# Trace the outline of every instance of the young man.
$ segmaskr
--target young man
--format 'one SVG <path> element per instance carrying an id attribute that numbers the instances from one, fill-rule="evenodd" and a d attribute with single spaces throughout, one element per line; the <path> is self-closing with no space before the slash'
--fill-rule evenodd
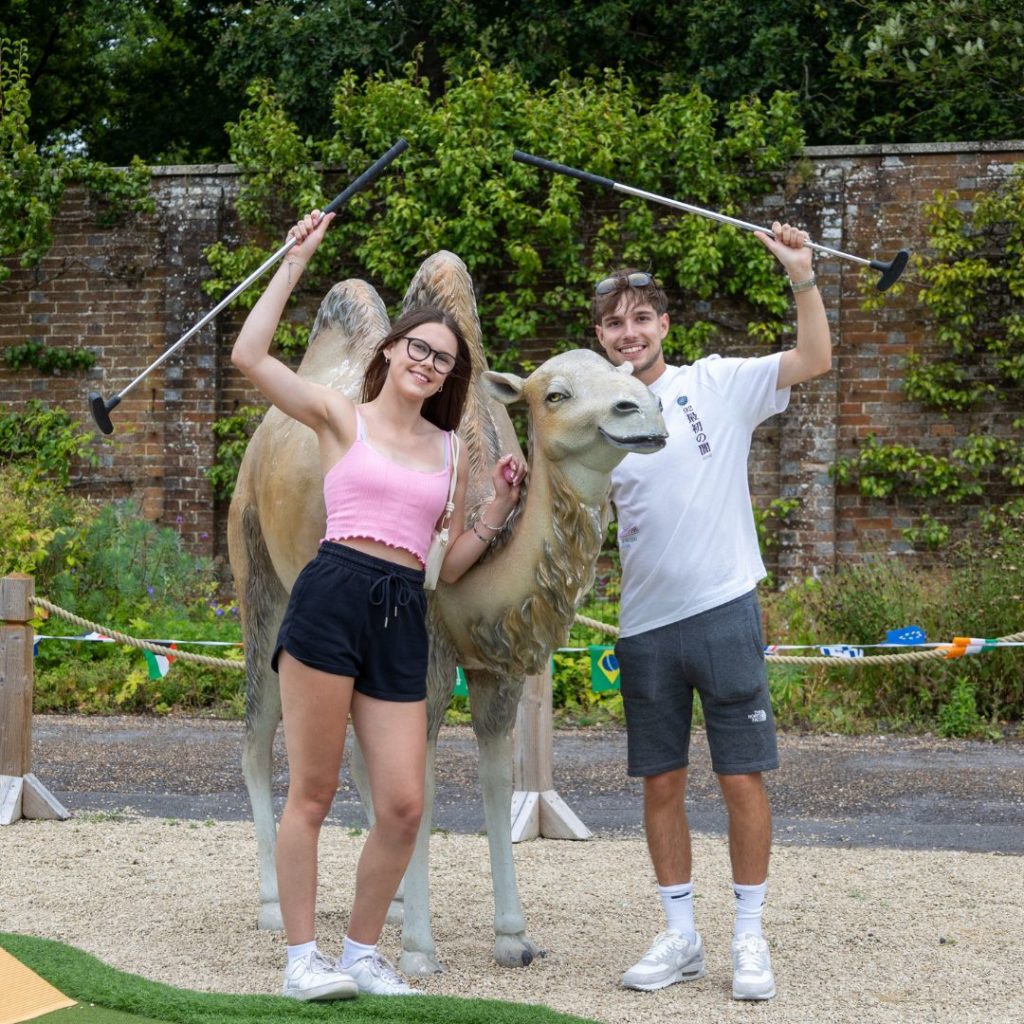
<path id="1" fill-rule="evenodd" d="M 794 349 L 748 360 L 711 356 L 682 367 L 667 366 L 661 346 L 669 327 L 666 296 L 650 274 L 624 269 L 596 285 L 593 307 L 596 336 L 612 364 L 632 363 L 635 374 L 659 396 L 670 435 L 667 447 L 658 454 L 625 459 L 611 476 L 623 573 L 618 656 L 627 726 L 629 775 L 644 777 L 644 828 L 668 925 L 647 952 L 620 980 L 628 988 L 653 990 L 704 975 L 704 948 L 694 924 L 690 837 L 684 803 L 694 689 L 700 694 L 712 760 L 727 810 L 736 913 L 732 950 L 734 999 L 769 999 L 776 993 L 769 953 L 761 928 L 771 842 L 771 813 L 761 774 L 779 765 L 763 652 L 763 641 L 756 585 L 764 576 L 749 495 L 747 464 L 753 430 L 766 418 L 787 408 L 790 387 L 831 369 L 831 340 L 825 310 L 815 282 L 806 233 L 775 222 L 772 237 L 756 233 L 788 273 L 796 304 L 798 332 Z"/>

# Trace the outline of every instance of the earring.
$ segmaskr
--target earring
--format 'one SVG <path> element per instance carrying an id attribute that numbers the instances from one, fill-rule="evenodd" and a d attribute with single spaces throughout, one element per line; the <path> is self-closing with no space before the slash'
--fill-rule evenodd
<path id="1" fill-rule="evenodd" d="M 441 385 L 438 389 L 436 393 L 440 394 L 443 389 L 443 386 L 444 382 L 442 381 Z"/>
<path id="2" fill-rule="evenodd" d="M 387 365 L 390 365 L 390 361 L 391 361 L 389 357 L 385 355 L 384 360 Z"/>

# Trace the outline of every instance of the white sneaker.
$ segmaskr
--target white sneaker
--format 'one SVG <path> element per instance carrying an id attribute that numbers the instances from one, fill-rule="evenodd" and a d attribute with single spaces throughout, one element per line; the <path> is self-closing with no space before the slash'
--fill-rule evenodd
<path id="1" fill-rule="evenodd" d="M 753 1000 L 765 1000 L 774 997 L 776 990 L 770 959 L 768 944 L 763 938 L 752 934 L 742 934 L 732 941 L 733 983 L 732 994 L 734 999 Z"/>
<path id="2" fill-rule="evenodd" d="M 282 990 L 283 996 L 304 1001 L 345 999 L 356 997 L 360 988 L 351 975 L 338 969 L 334 963 L 316 949 L 291 962 L 286 968 Z"/>
<path id="3" fill-rule="evenodd" d="M 357 960 L 344 970 L 357 982 L 359 994 L 376 995 L 421 995 L 426 994 L 409 985 L 404 981 L 389 961 L 378 953 Z"/>
<path id="4" fill-rule="evenodd" d="M 654 991 L 679 982 L 698 980 L 704 973 L 704 953 L 702 940 L 698 932 L 693 942 L 688 941 L 678 932 L 667 930 L 659 934 L 641 960 L 621 976 L 621 984 L 627 988 L 648 991 Z"/>

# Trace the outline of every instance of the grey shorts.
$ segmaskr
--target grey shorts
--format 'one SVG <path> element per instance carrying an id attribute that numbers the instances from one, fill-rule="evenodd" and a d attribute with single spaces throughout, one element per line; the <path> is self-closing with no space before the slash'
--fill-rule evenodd
<path id="1" fill-rule="evenodd" d="M 774 717 L 771 707 L 763 648 L 761 613 L 755 590 L 706 612 L 639 634 L 620 639 L 615 646 L 627 727 L 628 775 L 651 776 L 688 766 L 694 690 L 700 695 L 714 771 L 718 774 L 747 774 L 779 767 Z"/>

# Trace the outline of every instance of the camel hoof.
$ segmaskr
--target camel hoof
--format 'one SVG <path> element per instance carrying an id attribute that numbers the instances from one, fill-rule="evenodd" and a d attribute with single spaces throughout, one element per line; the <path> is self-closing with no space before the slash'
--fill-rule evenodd
<path id="1" fill-rule="evenodd" d="M 401 926 L 404 920 L 404 902 L 399 899 L 395 899 L 390 903 L 385 922 L 389 925 Z"/>
<path id="2" fill-rule="evenodd" d="M 443 968 L 433 955 L 429 953 L 407 951 L 402 953 L 398 966 L 402 973 L 410 977 L 425 977 L 443 972 Z"/>
<path id="3" fill-rule="evenodd" d="M 284 927 L 279 903 L 275 901 L 267 903 L 261 905 L 258 917 L 258 930 L 282 931 Z"/>
<path id="4" fill-rule="evenodd" d="M 536 957 L 545 957 L 546 952 L 538 946 L 525 934 L 521 933 L 516 935 L 505 935 L 497 938 L 494 949 L 494 959 L 499 966 L 511 968 L 528 967 Z"/>

